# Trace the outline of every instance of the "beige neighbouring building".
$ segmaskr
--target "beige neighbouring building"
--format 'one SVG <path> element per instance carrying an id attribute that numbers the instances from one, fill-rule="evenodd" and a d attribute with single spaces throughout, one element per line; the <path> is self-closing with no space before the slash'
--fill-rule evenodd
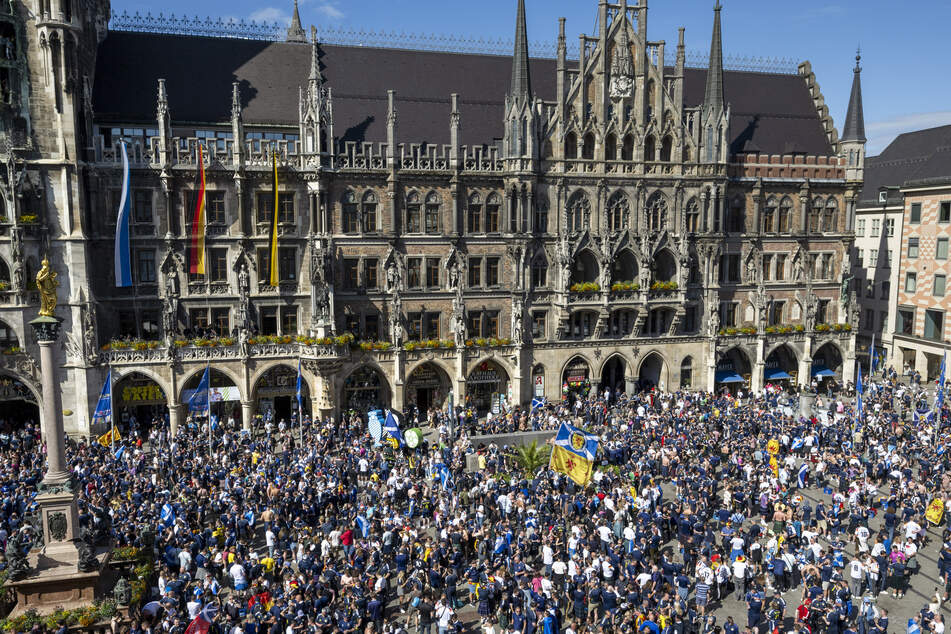
<path id="1" fill-rule="evenodd" d="M 516 2 L 514 55 L 471 50 L 471 43 L 404 41 L 319 28 L 307 36 L 296 13 L 288 30 L 241 24 L 146 20 L 111 14 L 109 1 L 15 0 L 0 7 L 0 190 L 5 208 L 0 223 L 0 373 L 7 416 L 25 416 L 39 396 L 35 346 L 26 327 L 39 302 L 30 281 L 47 250 L 61 276 L 63 394 L 67 431 L 87 434 L 97 394 L 109 368 L 116 379 L 114 406 L 121 416 L 168 413 L 176 426 L 203 370 L 210 365 L 218 413 L 249 424 L 261 406 L 291 413 L 299 362 L 307 408 L 326 416 L 346 408 L 444 406 L 449 396 L 485 411 L 502 398 L 518 404 L 579 389 L 762 387 L 766 380 L 808 382 L 815 373 L 853 380 L 859 305 L 849 288 L 856 202 L 862 187 L 865 145 L 858 63 L 841 139 L 808 61 L 795 68 L 724 68 L 720 5 L 714 11 L 709 58 L 688 54 L 682 29 L 674 46 L 647 34 L 647 5 L 589 0 L 599 15 L 597 32 L 569 46 L 564 20 L 550 55 L 529 56 L 524 0 Z M 122 142 L 129 150 L 133 287 L 116 289 L 113 248 L 122 179 Z M 206 275 L 188 273 L 199 147 L 207 181 Z M 269 284 L 268 232 L 275 212 L 279 223 L 278 285 Z M 280 173 L 276 210 L 272 188 L 273 157 Z M 231 339 L 194 336 L 209 328 Z"/>

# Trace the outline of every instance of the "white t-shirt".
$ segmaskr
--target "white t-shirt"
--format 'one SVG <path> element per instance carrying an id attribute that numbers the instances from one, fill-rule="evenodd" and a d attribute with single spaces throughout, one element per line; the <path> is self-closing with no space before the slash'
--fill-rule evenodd
<path id="1" fill-rule="evenodd" d="M 747 564 L 743 561 L 735 561 L 732 567 L 733 568 L 734 578 L 741 579 L 745 578 L 747 568 Z"/>
<path id="2" fill-rule="evenodd" d="M 247 579 L 247 575 L 245 570 L 243 566 L 238 563 L 234 563 L 229 570 L 229 572 L 234 581 L 235 584 L 246 583 Z"/>
<path id="3" fill-rule="evenodd" d="M 443 628 L 448 628 L 449 626 L 450 620 L 453 614 L 453 610 L 448 606 L 441 606 L 436 610 L 435 615 L 438 620 L 438 627 Z"/>
<path id="4" fill-rule="evenodd" d="M 859 560 L 855 559 L 850 562 L 849 567 L 850 576 L 854 579 L 861 579 L 863 576 L 863 570 L 864 566 Z"/>

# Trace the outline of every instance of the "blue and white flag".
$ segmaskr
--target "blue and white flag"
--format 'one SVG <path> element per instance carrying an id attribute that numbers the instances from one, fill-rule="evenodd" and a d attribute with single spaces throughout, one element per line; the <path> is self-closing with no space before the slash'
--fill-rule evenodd
<path id="1" fill-rule="evenodd" d="M 123 165 L 123 182 L 117 220 L 114 253 L 115 278 L 117 287 L 132 287 L 132 271 L 130 247 L 130 211 L 131 205 L 129 183 L 130 175 L 128 158 L 125 142 L 120 142 Z"/>
<path id="2" fill-rule="evenodd" d="M 791 447 L 792 450 L 796 450 L 801 449 L 804 445 L 804 439 L 801 437 L 795 437 L 792 442 Z"/>
<path id="3" fill-rule="evenodd" d="M 370 528 L 370 523 L 364 515 L 358 515 L 356 519 L 356 523 L 358 527 L 363 538 L 365 538 L 368 536 Z"/>
<path id="4" fill-rule="evenodd" d="M 389 437 L 394 438 L 398 441 L 400 447 L 404 446 L 404 440 L 396 417 L 393 412 L 388 410 L 386 416 L 383 426 L 383 430 Z"/>
<path id="5" fill-rule="evenodd" d="M 210 382 L 209 369 L 206 367 L 198 386 L 189 399 L 188 406 L 189 413 L 203 413 L 208 411 L 209 405 Z"/>
<path id="6" fill-rule="evenodd" d="M 121 459 L 123 456 L 125 451 L 125 447 L 124 445 L 119 447 L 119 449 L 115 452 L 114 456 L 117 461 Z"/>
<path id="7" fill-rule="evenodd" d="M 302 412 L 302 382 L 301 367 L 301 363 L 300 358 L 298 364 L 298 369 L 296 387 L 296 396 L 298 407 L 299 412 Z"/>
<path id="8" fill-rule="evenodd" d="M 874 376 L 877 364 L 877 354 L 875 346 L 875 335 L 873 332 L 872 340 L 870 348 L 870 368 L 869 372 L 870 376 Z"/>
<path id="9" fill-rule="evenodd" d="M 807 484 L 807 480 L 809 469 L 808 464 L 804 462 L 800 467 L 798 473 L 797 480 L 799 488 L 805 488 Z"/>
<path id="10" fill-rule="evenodd" d="M 109 424 L 112 420 L 112 406 L 111 402 L 112 382 L 112 375 L 111 370 L 107 374 L 93 417 L 93 425 L 104 424 Z"/>
<path id="11" fill-rule="evenodd" d="M 858 375 L 856 388 L 857 390 L 856 424 L 860 425 L 864 424 L 863 388 L 863 383 L 861 367 L 859 364 L 858 371 Z"/>
<path id="12" fill-rule="evenodd" d="M 454 484 L 451 472 L 447 465 L 443 463 L 436 464 L 437 473 L 441 484 L 444 490 L 446 490 L 454 488 Z"/>
<path id="13" fill-rule="evenodd" d="M 943 354 L 940 369 L 940 373 L 935 401 L 935 412 L 940 421 L 941 411 L 943 405 L 945 385 L 945 366 L 946 354 Z"/>
<path id="14" fill-rule="evenodd" d="M 534 397 L 531 402 L 531 412 L 538 408 L 543 407 L 546 403 L 545 397 Z"/>
<path id="15" fill-rule="evenodd" d="M 382 410 L 371 410 L 367 413 L 368 431 L 375 445 L 379 445 L 384 433 L 383 427 L 384 423 L 383 414 Z"/>
<path id="16" fill-rule="evenodd" d="M 169 504 L 165 503 L 161 509 L 160 518 L 164 525 L 169 525 L 173 523 L 175 519 L 175 515 L 173 507 Z"/>

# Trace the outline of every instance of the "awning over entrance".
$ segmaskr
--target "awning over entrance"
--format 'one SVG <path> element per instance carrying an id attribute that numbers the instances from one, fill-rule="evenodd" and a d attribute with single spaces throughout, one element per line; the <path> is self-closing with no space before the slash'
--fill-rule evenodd
<path id="1" fill-rule="evenodd" d="M 735 370 L 724 370 L 722 371 L 717 371 L 715 375 L 715 383 L 745 383 L 743 377 L 736 373 Z"/>
<path id="2" fill-rule="evenodd" d="M 788 373 L 783 370 L 779 368 L 768 368 L 764 370 L 764 380 L 787 380 L 793 378 Z"/>
<path id="3" fill-rule="evenodd" d="M 837 376 L 835 372 L 823 366 L 814 366 L 812 369 L 812 376 L 821 378 L 825 377 L 832 377 Z"/>

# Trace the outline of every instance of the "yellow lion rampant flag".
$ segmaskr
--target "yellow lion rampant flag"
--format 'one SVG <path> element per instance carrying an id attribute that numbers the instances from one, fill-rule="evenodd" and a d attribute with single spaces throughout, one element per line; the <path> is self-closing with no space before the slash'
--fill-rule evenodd
<path id="1" fill-rule="evenodd" d="M 109 447 L 115 442 L 121 440 L 121 436 L 116 426 L 113 426 L 111 430 L 102 435 L 97 439 L 100 444 L 105 447 Z"/>
<path id="2" fill-rule="evenodd" d="M 550 469 L 565 474 L 578 484 L 584 486 L 590 481 L 599 445 L 598 437 L 566 423 L 562 423 L 554 441 L 554 445 L 550 460 Z"/>

